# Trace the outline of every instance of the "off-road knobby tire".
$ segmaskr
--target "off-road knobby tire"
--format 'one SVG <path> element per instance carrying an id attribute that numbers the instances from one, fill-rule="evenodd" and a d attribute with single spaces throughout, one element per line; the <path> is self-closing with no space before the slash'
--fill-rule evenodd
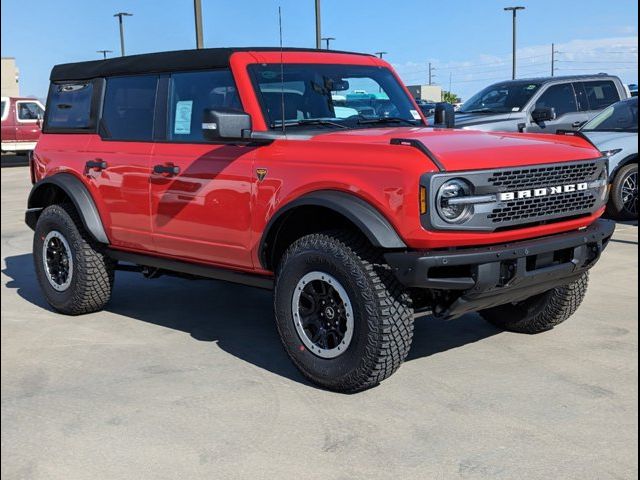
<path id="1" fill-rule="evenodd" d="M 47 301 L 58 312 L 69 315 L 79 315 L 98 311 L 102 309 L 109 300 L 113 289 L 114 279 L 115 262 L 101 252 L 100 248 L 85 230 L 76 211 L 72 205 L 68 204 L 46 206 L 39 217 L 35 229 L 33 245 L 33 255 L 37 279 Z M 56 230 L 62 234 L 69 244 L 71 250 L 73 262 L 73 272 L 70 286 L 65 291 L 58 291 L 52 287 L 47 279 L 42 257 L 43 242 L 47 234 L 52 230 Z"/>
<path id="2" fill-rule="evenodd" d="M 637 174 L 638 168 L 638 164 L 630 164 L 623 167 L 618 171 L 611 185 L 610 198 L 607 207 L 607 215 L 617 220 L 633 220 L 638 218 L 638 215 L 628 211 L 625 207 L 622 196 L 622 188 L 625 180 L 634 170 Z"/>
<path id="3" fill-rule="evenodd" d="M 588 271 L 576 280 L 564 286 L 556 288 L 516 304 L 507 304 L 478 312 L 482 317 L 499 328 L 519 333 L 535 334 L 547 331 L 552 329 L 572 316 L 581 304 L 585 296 L 588 285 Z"/>
<path id="4" fill-rule="evenodd" d="M 337 232 L 326 232 L 305 236 L 294 242 L 284 254 L 277 269 L 274 302 L 277 328 L 286 351 L 293 362 L 307 379 L 327 389 L 347 393 L 352 393 L 373 387 L 394 373 L 400 366 L 408 354 L 412 342 L 414 317 L 409 295 L 397 281 L 388 265 L 366 239 L 355 233 Z M 328 359 L 318 357 L 305 348 L 294 326 L 292 307 L 293 292 L 300 279 L 310 271 L 321 271 L 335 277 L 346 290 L 353 308 L 354 326 L 353 337 L 347 351 L 336 358 Z"/>

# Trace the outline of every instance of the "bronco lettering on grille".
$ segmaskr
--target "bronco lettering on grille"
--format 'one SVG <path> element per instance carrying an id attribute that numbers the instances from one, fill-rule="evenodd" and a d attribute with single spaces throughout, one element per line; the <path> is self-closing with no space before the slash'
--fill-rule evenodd
<path id="1" fill-rule="evenodd" d="M 579 191 L 584 191 L 588 190 L 588 185 L 587 181 L 582 183 L 572 184 L 544 188 L 540 188 L 510 192 L 504 192 L 499 194 L 499 201 L 509 201 L 519 199 L 523 199 L 539 197 L 545 197 L 551 195 L 555 195 L 563 193 L 569 193 Z"/>

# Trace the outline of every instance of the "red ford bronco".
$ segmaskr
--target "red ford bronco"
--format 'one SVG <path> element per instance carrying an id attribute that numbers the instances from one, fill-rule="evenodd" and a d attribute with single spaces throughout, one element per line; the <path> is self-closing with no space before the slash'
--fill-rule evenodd
<path id="1" fill-rule="evenodd" d="M 25 222 L 35 231 L 33 249 L 36 274 L 47 301 L 59 312 L 74 315 L 101 310 L 110 299 L 117 269 L 137 270 L 152 278 L 165 273 L 210 278 L 273 289 L 276 324 L 287 354 L 306 377 L 325 388 L 352 393 L 376 385 L 397 370 L 410 349 L 415 311 L 452 319 L 473 311 L 501 328 L 530 334 L 551 329 L 572 315 L 585 296 L 589 270 L 596 262 L 614 231 L 614 223 L 601 219 L 608 195 L 606 158 L 579 134 L 541 135 L 429 128 L 419 108 L 388 63 L 369 55 L 297 49 L 242 48 L 168 52 L 54 66 L 42 134 L 31 160 L 32 187 Z"/>

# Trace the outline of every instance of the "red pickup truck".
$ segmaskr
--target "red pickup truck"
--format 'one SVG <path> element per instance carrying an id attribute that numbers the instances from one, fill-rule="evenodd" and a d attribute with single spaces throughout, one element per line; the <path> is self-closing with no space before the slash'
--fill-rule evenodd
<path id="1" fill-rule="evenodd" d="M 588 275 L 614 231 L 614 223 L 601 219 L 608 195 L 606 157 L 579 134 L 541 135 L 429 128 L 419 108 L 389 64 L 371 55 L 299 49 L 238 48 L 169 52 L 55 66 L 52 72 L 43 132 L 31 160 L 33 188 L 27 203 L 26 222 L 34 231 L 34 265 L 45 298 L 58 312 L 74 315 L 98 311 L 109 302 L 117 269 L 137 270 L 150 278 L 165 274 L 218 279 L 274 290 L 275 322 L 288 355 L 306 377 L 329 390 L 352 392 L 374 386 L 397 370 L 409 351 L 416 311 L 452 319 L 474 311 L 501 328 L 530 334 L 548 330 L 572 316 L 586 293 Z M 369 94 L 369 102 L 349 101 Z"/>
<path id="2" fill-rule="evenodd" d="M 1 97 L 1 148 L 2 152 L 21 152 L 33 150 L 40 136 L 41 130 L 41 126 L 44 113 L 44 107 L 39 100 L 33 98 L 19 97 Z"/>

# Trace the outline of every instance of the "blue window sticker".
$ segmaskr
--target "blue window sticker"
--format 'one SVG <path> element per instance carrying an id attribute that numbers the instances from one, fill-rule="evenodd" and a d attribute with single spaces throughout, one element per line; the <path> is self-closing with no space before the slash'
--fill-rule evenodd
<path id="1" fill-rule="evenodd" d="M 176 105 L 175 114 L 174 130 L 174 134 L 179 135 L 187 135 L 191 133 L 191 120 L 192 116 L 193 100 L 189 100 L 187 101 L 178 101 Z"/>

